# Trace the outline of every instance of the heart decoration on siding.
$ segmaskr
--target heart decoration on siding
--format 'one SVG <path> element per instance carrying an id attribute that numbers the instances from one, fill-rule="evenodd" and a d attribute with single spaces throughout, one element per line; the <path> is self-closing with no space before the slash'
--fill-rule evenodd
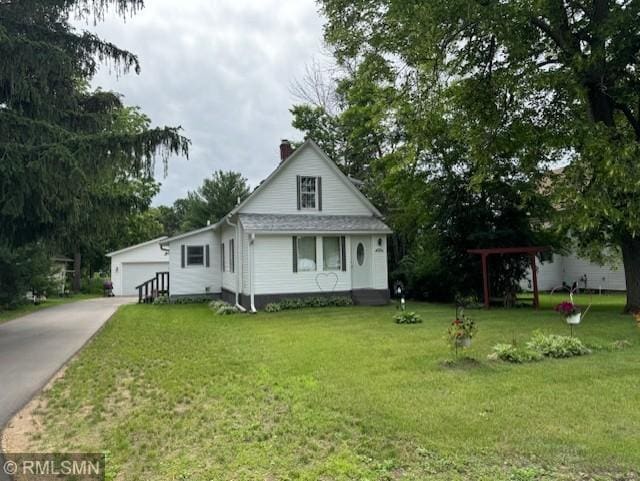
<path id="1" fill-rule="evenodd" d="M 318 287 L 321 292 L 333 292 L 337 286 L 339 280 L 338 276 L 334 271 L 329 273 L 318 273 L 316 276 L 315 281 Z"/>

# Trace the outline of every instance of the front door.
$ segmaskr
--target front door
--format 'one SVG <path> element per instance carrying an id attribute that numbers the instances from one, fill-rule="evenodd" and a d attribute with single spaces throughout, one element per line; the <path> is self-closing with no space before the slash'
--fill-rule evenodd
<path id="1" fill-rule="evenodd" d="M 352 281 L 352 289 L 358 289 L 371 287 L 371 238 L 366 236 L 351 236 L 351 259 Z"/>

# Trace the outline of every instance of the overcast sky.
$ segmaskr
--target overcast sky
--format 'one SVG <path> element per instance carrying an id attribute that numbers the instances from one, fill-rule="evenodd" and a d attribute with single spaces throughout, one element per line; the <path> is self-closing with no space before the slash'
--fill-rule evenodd
<path id="1" fill-rule="evenodd" d="M 142 69 L 141 75 L 130 73 L 118 79 L 103 66 L 93 85 L 122 93 L 126 104 L 140 106 L 156 125 L 182 126 L 192 145 L 189 160 L 173 156 L 170 160 L 168 176 L 163 179 L 161 167 L 156 169 L 158 179 L 163 185 L 153 204 L 168 204 L 199 186 L 203 179 L 218 169 L 240 171 L 253 187 L 274 169 L 278 162 L 280 138 L 301 139 L 303 135 L 291 127 L 290 107 L 295 101 L 290 92 L 291 80 L 302 77 L 305 65 L 322 50 L 322 20 L 314 0 L 191 0 L 179 2 L 172 0 L 147 0 L 145 8 L 132 18 L 124 19 L 109 15 L 101 24 L 80 26 L 95 32 L 103 38 L 138 55 Z"/>

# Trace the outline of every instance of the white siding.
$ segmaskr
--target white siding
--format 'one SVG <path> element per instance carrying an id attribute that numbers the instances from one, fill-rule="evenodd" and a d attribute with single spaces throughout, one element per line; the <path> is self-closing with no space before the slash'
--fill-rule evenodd
<path id="1" fill-rule="evenodd" d="M 372 215 L 371 211 L 365 204 L 345 183 L 329 165 L 323 160 L 315 149 L 309 146 L 283 168 L 275 178 L 259 192 L 241 209 L 241 213 L 282 214 L 299 214 L 297 213 L 328 215 Z M 314 210 L 297 210 L 297 175 L 322 177 L 322 211 Z"/>
<path id="2" fill-rule="evenodd" d="M 225 246 L 225 268 L 223 273 L 222 271 L 222 287 L 227 290 L 234 292 L 236 291 L 236 273 L 231 271 L 231 257 L 230 240 L 235 239 L 236 231 L 234 227 L 227 225 L 223 225 L 221 229 L 221 239 Z M 236 268 L 238 267 L 238 247 L 236 244 L 235 248 Z"/>
<path id="3" fill-rule="evenodd" d="M 250 238 L 249 240 L 249 236 L 241 226 L 241 235 L 242 239 L 241 246 L 242 272 L 241 281 L 242 279 L 242 287 L 241 289 L 244 294 L 249 295 L 250 291 L 249 280 L 249 257 L 248 257 Z"/>
<path id="4" fill-rule="evenodd" d="M 221 287 L 219 233 L 210 230 L 176 240 L 170 243 L 170 295 L 190 295 L 210 293 L 220 293 Z M 209 245 L 210 251 L 210 264 L 209 268 L 202 266 L 181 266 L 181 245 Z"/>
<path id="5" fill-rule="evenodd" d="M 565 282 L 571 286 L 574 281 L 578 283 L 579 288 L 585 288 L 585 283 L 582 279 L 586 276 L 586 288 L 591 289 L 618 290 L 626 290 L 626 284 L 624 274 L 624 270 L 621 265 L 615 266 L 601 266 L 579 257 L 575 255 L 570 255 L 564 258 L 564 265 L 563 274 Z"/>
<path id="6" fill-rule="evenodd" d="M 317 262 L 319 270 L 312 272 L 293 272 L 293 257 L 292 236 L 270 235 L 257 235 L 255 240 L 254 249 L 255 256 L 254 263 L 255 271 L 254 284 L 255 294 L 311 293 L 322 292 L 317 284 L 323 285 L 327 292 L 334 291 L 351 291 L 350 254 L 349 242 L 347 240 L 347 271 L 340 271 L 322 272 L 322 245 L 321 236 L 316 236 L 316 248 Z M 333 287 L 333 280 L 337 276 L 337 283 Z"/>
<path id="7" fill-rule="evenodd" d="M 542 291 L 550 291 L 562 285 L 563 257 L 557 254 L 553 254 L 551 261 L 541 262 L 537 257 L 536 262 L 537 268 L 538 288 Z M 524 290 L 529 291 L 533 289 L 531 270 L 530 267 L 527 271 L 526 277 L 521 282 L 521 286 Z"/>
<path id="8" fill-rule="evenodd" d="M 552 263 L 546 262 L 542 264 L 538 263 L 538 280 L 539 290 L 548 291 L 561 286 L 563 282 L 570 286 L 576 281 L 579 288 L 611 290 L 622 291 L 626 290 L 624 271 L 620 263 L 612 266 L 602 266 L 572 254 L 565 256 L 554 254 Z M 527 277 L 521 284 L 525 290 L 530 290 L 531 273 L 529 269 Z M 586 286 L 584 281 L 586 275 Z"/>
<path id="9" fill-rule="evenodd" d="M 372 238 L 373 254 L 372 252 L 373 260 L 373 277 L 372 288 L 377 289 L 388 289 L 388 283 L 387 252 L 387 235 L 374 235 Z M 381 245 L 379 245 L 379 241 L 381 241 Z"/>
<path id="10" fill-rule="evenodd" d="M 169 270 L 169 258 L 168 253 L 160 249 L 159 243 L 153 243 L 132 249 L 122 253 L 111 256 L 111 277 L 114 287 L 114 294 L 118 296 L 123 295 L 123 286 L 124 284 L 122 276 L 123 272 L 123 263 L 142 263 L 149 264 L 154 263 L 153 271 L 155 275 L 155 270 L 159 263 L 163 263 L 165 270 Z"/>

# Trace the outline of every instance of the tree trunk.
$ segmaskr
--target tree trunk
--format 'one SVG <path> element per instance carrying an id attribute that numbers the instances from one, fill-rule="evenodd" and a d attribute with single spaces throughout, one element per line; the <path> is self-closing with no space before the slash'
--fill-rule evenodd
<path id="1" fill-rule="evenodd" d="M 74 264 L 73 287 L 73 291 L 76 293 L 80 292 L 81 288 L 81 255 L 78 251 L 74 255 Z"/>
<path id="2" fill-rule="evenodd" d="M 635 238 L 629 235 L 624 238 L 621 245 L 625 274 L 627 293 L 627 302 L 625 308 L 625 312 L 640 312 L 640 238 Z"/>

